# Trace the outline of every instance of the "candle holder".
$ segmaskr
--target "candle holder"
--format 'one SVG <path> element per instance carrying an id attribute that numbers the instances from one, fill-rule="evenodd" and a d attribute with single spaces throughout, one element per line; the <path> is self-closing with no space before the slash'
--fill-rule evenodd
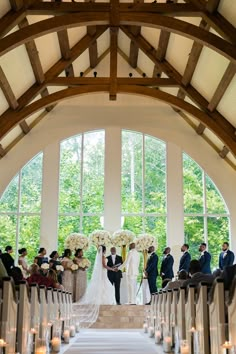
<path id="1" fill-rule="evenodd" d="M 37 331 L 35 328 L 31 328 L 30 330 L 31 338 L 31 354 L 35 354 L 36 346 L 36 336 L 38 332 Z"/>
<path id="2" fill-rule="evenodd" d="M 76 332 L 75 325 L 71 325 L 70 328 L 70 337 L 75 337 Z"/>
<path id="3" fill-rule="evenodd" d="M 36 342 L 36 346 L 35 353 L 33 354 L 47 354 L 47 347 L 45 339 L 39 338 L 38 338 Z"/>
<path id="4" fill-rule="evenodd" d="M 148 333 L 148 324 L 145 322 L 144 321 L 143 327 L 144 333 Z"/>
<path id="5" fill-rule="evenodd" d="M 54 336 L 51 341 L 51 344 L 52 352 L 58 353 L 59 351 L 60 353 L 61 345 L 60 331 L 56 331 L 55 335 Z"/>
<path id="6" fill-rule="evenodd" d="M 78 320 L 75 325 L 76 334 L 77 333 L 81 332 L 80 331 L 80 324 Z"/>
<path id="7" fill-rule="evenodd" d="M 65 344 L 69 344 L 70 338 L 70 331 L 69 327 L 64 327 L 63 336 L 63 340 Z"/>
<path id="8" fill-rule="evenodd" d="M 170 353 L 171 351 L 172 344 L 172 340 L 169 330 L 166 329 L 165 332 L 163 340 L 163 347 L 164 353 Z"/>
<path id="9" fill-rule="evenodd" d="M 7 343 L 6 342 L 4 339 L 0 339 L 0 354 L 6 354 Z"/>
<path id="10" fill-rule="evenodd" d="M 181 340 L 180 343 L 180 353 L 183 354 L 190 354 L 190 348 L 188 340 L 184 339 L 186 340 Z"/>
<path id="11" fill-rule="evenodd" d="M 229 336 L 229 327 L 228 323 L 224 323 L 219 325 L 219 332 L 218 334 L 222 344 L 221 343 L 220 349 L 221 347 L 221 353 L 224 354 L 231 354 L 234 350 L 233 345 Z"/>
<path id="12" fill-rule="evenodd" d="M 154 327 L 152 326 L 151 325 L 148 329 L 148 333 L 150 338 L 154 337 Z"/>
<path id="13" fill-rule="evenodd" d="M 161 344 L 162 338 L 161 332 L 159 328 L 157 328 L 157 330 L 155 332 L 155 344 Z"/>

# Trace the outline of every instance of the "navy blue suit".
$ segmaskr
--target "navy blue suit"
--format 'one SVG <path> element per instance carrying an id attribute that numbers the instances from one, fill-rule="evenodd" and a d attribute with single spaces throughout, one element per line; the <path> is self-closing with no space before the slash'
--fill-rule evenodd
<path id="1" fill-rule="evenodd" d="M 156 280 L 158 273 L 158 257 L 156 253 L 152 253 L 149 258 L 147 264 L 145 271 L 148 273 L 148 282 L 151 294 L 157 292 Z"/>
<path id="2" fill-rule="evenodd" d="M 210 261 L 211 263 L 211 254 L 209 252 L 205 251 L 204 250 L 204 254 L 200 256 L 199 260 L 201 268 L 201 272 L 205 274 L 211 274 Z"/>
<path id="3" fill-rule="evenodd" d="M 180 259 L 179 266 L 179 271 L 183 270 L 187 272 L 188 274 L 189 270 L 189 264 L 190 266 L 191 257 L 190 253 L 187 251 L 186 252 L 185 251 Z"/>
<path id="4" fill-rule="evenodd" d="M 234 253 L 232 251 L 228 250 L 226 251 L 228 252 L 221 252 L 219 258 L 219 268 L 222 270 L 226 267 L 233 265 L 234 261 Z"/>
<path id="5" fill-rule="evenodd" d="M 174 276 L 173 268 L 174 260 L 172 255 L 168 254 L 165 258 L 163 258 L 160 271 L 160 274 L 163 280 L 169 278 L 167 279 L 172 279 Z"/>

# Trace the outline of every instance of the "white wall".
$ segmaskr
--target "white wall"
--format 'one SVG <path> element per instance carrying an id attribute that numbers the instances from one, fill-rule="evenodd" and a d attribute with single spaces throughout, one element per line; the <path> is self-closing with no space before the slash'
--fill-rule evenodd
<path id="1" fill-rule="evenodd" d="M 47 156 L 47 148 L 50 144 L 57 145 L 60 140 L 73 135 L 83 132 L 96 129 L 109 128 L 110 131 L 120 129 L 127 129 L 139 131 L 155 136 L 166 141 L 172 150 L 176 148 L 176 155 L 179 160 L 182 150 L 191 156 L 207 173 L 215 183 L 222 194 L 229 209 L 231 216 L 232 249 L 236 250 L 236 203 L 233 191 L 236 184 L 236 174 L 232 168 L 218 156 L 212 148 L 168 106 L 160 102 L 147 98 L 124 95 L 119 95 L 117 102 L 109 102 L 107 95 L 103 94 L 92 95 L 75 98 L 64 102 L 59 105 L 51 112 L 4 157 L 0 161 L 0 196 L 11 179 L 23 165 L 37 153 L 42 149 Z M 175 229 L 176 237 L 179 238 L 183 231 L 182 225 L 179 225 L 177 230 Z M 174 232 L 169 224 L 169 231 L 172 233 L 171 240 Z M 181 204 L 177 210 L 181 214 Z M 50 192 L 45 188 L 44 193 Z"/>

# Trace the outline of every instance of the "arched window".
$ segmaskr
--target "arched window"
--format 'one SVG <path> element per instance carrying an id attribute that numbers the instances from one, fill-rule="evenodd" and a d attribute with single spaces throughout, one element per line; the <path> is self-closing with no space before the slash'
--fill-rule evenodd
<path id="1" fill-rule="evenodd" d="M 219 254 L 221 250 L 221 246 L 224 241 L 229 241 L 229 213 L 222 196 L 213 182 L 210 178 L 200 166 L 186 154 L 183 154 L 183 163 L 184 209 L 184 220 L 185 242 L 189 243 L 192 256 L 192 258 L 199 259 L 199 254 L 198 247 L 201 242 L 206 242 L 208 245 L 208 249 L 212 256 L 211 263 L 212 267 L 217 267 Z"/>
<path id="2" fill-rule="evenodd" d="M 12 180 L 7 187 L 0 200 L 0 224 L 1 246 L 3 249 L 8 245 L 12 246 L 16 255 L 19 248 L 26 247 L 28 251 L 28 258 L 32 261 L 38 250 L 40 242 L 40 225 L 41 203 L 42 181 L 42 169 L 43 153 L 40 153 L 26 164 Z"/>

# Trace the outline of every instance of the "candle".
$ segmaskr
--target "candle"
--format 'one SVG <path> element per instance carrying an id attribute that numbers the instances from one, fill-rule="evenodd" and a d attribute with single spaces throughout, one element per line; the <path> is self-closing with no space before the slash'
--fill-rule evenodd
<path id="1" fill-rule="evenodd" d="M 223 350 L 223 354 L 228 354 L 232 351 L 229 350 L 232 349 L 233 345 L 232 344 L 230 341 L 225 341 L 225 343 L 221 346 Z"/>
<path id="2" fill-rule="evenodd" d="M 42 347 L 38 347 L 35 352 L 35 354 L 46 354 L 46 347 L 44 346 L 40 346 Z"/>
<path id="3" fill-rule="evenodd" d="M 59 337 L 53 337 L 51 341 L 52 349 L 52 351 L 57 352 L 61 351 L 60 350 L 61 345 L 61 341 Z"/>
<path id="4" fill-rule="evenodd" d="M 144 333 L 147 333 L 148 331 L 148 327 L 147 323 L 144 323 L 143 325 Z"/>
<path id="5" fill-rule="evenodd" d="M 32 328 L 31 327 L 30 332 L 32 335 L 32 353 L 34 354 L 35 352 L 35 346 L 36 342 L 35 344 L 36 333 L 37 333 L 36 329 Z"/>
<path id="6" fill-rule="evenodd" d="M 154 329 L 151 325 L 148 329 L 149 337 L 153 337 L 154 335 Z"/>
<path id="7" fill-rule="evenodd" d="M 6 353 L 6 349 L 7 343 L 2 339 L 0 339 L 0 353 L 5 354 Z"/>
<path id="8" fill-rule="evenodd" d="M 189 346 L 187 345 L 181 345 L 180 349 L 180 353 L 183 354 L 189 354 Z"/>
<path id="9" fill-rule="evenodd" d="M 161 331 L 159 330 L 158 329 L 155 333 L 155 343 L 158 344 L 161 342 Z"/>
<path id="10" fill-rule="evenodd" d="M 75 337 L 75 327 L 76 326 L 72 325 L 70 327 L 70 337 Z"/>
<path id="11" fill-rule="evenodd" d="M 64 340 L 64 343 L 69 343 L 70 333 L 70 331 L 68 330 L 64 330 L 63 336 Z"/>
<path id="12" fill-rule="evenodd" d="M 171 351 L 171 338 L 170 336 L 166 336 L 164 339 L 163 348 L 165 353 L 170 353 Z"/>
<path id="13" fill-rule="evenodd" d="M 79 322 L 77 322 L 75 328 L 76 328 L 76 332 L 77 334 L 80 330 L 80 327 Z"/>

